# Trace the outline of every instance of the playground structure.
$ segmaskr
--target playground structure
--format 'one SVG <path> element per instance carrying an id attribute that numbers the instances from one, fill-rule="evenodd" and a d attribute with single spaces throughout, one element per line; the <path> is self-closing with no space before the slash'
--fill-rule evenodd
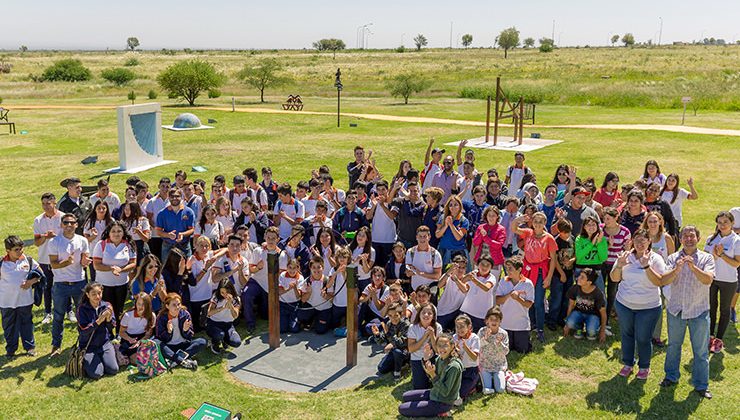
<path id="1" fill-rule="evenodd" d="M 503 90 L 501 86 L 501 78 L 499 75 L 496 79 L 494 122 L 493 145 L 496 146 L 498 141 L 499 121 L 510 119 L 514 127 L 513 139 L 512 142 L 518 142 L 518 145 L 522 145 L 523 137 L 523 126 L 525 121 L 531 121 L 530 124 L 534 125 L 535 121 L 535 112 L 536 108 L 535 104 L 529 104 L 525 103 L 524 98 L 520 96 L 518 102 L 512 102 Z M 488 143 L 490 135 L 491 103 L 491 95 L 487 95 L 486 126 L 485 143 Z"/>

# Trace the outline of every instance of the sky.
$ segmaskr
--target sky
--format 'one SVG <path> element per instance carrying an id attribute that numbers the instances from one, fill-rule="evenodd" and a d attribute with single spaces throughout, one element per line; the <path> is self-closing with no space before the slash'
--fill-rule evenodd
<path id="1" fill-rule="evenodd" d="M 662 40 L 662 44 L 713 37 L 733 42 L 740 38 L 740 0 L 718 0 L 706 3 L 686 0 L 624 0 L 607 2 L 599 0 L 523 0 L 516 2 L 497 0 L 459 0 L 455 1 L 385 0 L 364 1 L 292 0 L 253 1 L 215 0 L 120 0 L 115 2 L 104 0 L 0 0 L 0 49 L 15 50 L 24 44 L 30 49 L 124 49 L 128 36 L 138 37 L 142 49 L 295 49 L 310 48 L 313 41 L 324 38 L 340 38 L 350 49 L 358 46 L 362 26 L 368 24 L 365 39 L 365 48 L 394 48 L 400 46 L 413 47 L 413 37 L 420 33 L 425 35 L 431 47 L 449 47 L 452 32 L 452 46 L 458 48 L 462 34 L 472 34 L 474 47 L 489 47 L 502 29 L 513 26 L 520 30 L 520 39 L 551 37 L 555 21 L 554 40 L 560 46 L 607 45 L 612 34 L 633 33 L 638 42 Z"/>

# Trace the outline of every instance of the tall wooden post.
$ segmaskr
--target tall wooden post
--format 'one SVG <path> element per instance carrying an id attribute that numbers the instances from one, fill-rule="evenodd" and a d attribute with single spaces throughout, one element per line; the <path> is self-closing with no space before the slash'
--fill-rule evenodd
<path id="1" fill-rule="evenodd" d="M 278 281 L 279 263 L 279 254 L 273 251 L 268 253 L 267 261 L 268 277 L 268 312 L 269 334 L 269 343 L 270 349 L 275 349 L 279 348 L 280 342 L 280 322 L 279 299 Z"/>
<path id="2" fill-rule="evenodd" d="M 500 112 L 499 108 L 500 94 L 500 76 L 498 76 L 496 80 L 495 108 L 494 119 L 494 138 L 493 143 L 495 147 L 497 145 L 498 127 L 499 112 Z"/>
<path id="3" fill-rule="evenodd" d="M 518 141 L 518 145 L 522 145 L 523 137 L 523 126 L 524 108 L 524 104 L 523 97 L 520 97 L 519 108 L 519 123 L 518 128 L 519 132 Z M 515 129 L 516 131 L 516 126 Z"/>
<path id="4" fill-rule="evenodd" d="M 347 297 L 346 317 L 347 333 L 346 341 L 347 345 L 346 354 L 346 367 L 352 367 L 357 365 L 357 356 L 358 314 L 357 310 L 358 305 L 357 288 L 357 266 L 353 264 L 347 267 L 346 289 Z"/>
<path id="5" fill-rule="evenodd" d="M 490 121 L 491 99 L 491 95 L 488 95 L 487 98 L 486 122 L 485 139 L 485 143 L 489 142 Z"/>

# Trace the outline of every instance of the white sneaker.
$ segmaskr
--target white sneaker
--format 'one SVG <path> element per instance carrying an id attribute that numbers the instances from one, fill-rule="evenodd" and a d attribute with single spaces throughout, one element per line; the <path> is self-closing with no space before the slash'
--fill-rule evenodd
<path id="1" fill-rule="evenodd" d="M 457 407 L 458 406 L 462 406 L 463 404 L 463 402 L 462 398 L 458 398 L 458 399 L 454 401 L 453 405 Z"/>
<path id="2" fill-rule="evenodd" d="M 73 323 L 77 323 L 77 319 L 75 314 L 73 311 L 69 311 L 67 314 L 67 319 Z"/>
<path id="3" fill-rule="evenodd" d="M 53 319 L 53 318 L 52 314 L 46 314 L 41 322 L 41 324 L 45 325 L 51 323 Z"/>
<path id="4" fill-rule="evenodd" d="M 609 328 L 607 326 L 607 329 L 605 331 L 605 335 L 609 337 L 613 336 L 613 334 Z"/>
<path id="5" fill-rule="evenodd" d="M 483 393 L 485 395 L 491 395 L 495 393 L 495 390 L 490 388 L 483 388 L 482 394 Z"/>

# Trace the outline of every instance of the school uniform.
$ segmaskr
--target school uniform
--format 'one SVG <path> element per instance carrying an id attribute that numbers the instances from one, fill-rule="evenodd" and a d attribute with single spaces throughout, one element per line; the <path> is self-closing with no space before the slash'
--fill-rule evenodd
<path id="1" fill-rule="evenodd" d="M 442 268 L 443 264 L 442 255 L 435 249 L 430 247 L 425 251 L 418 250 L 418 246 L 415 246 L 406 251 L 406 260 L 405 262 L 407 266 L 413 265 L 418 271 L 422 271 L 429 274 L 438 268 Z M 422 285 L 429 285 L 437 281 L 418 274 L 411 275 L 411 289 L 415 290 Z"/>
<path id="2" fill-rule="evenodd" d="M 477 359 L 473 360 L 467 352 L 462 346 L 456 343 L 463 341 L 457 334 L 453 334 L 453 340 L 460 354 L 463 367 L 460 389 L 460 397 L 465 398 L 474 393 L 480 380 L 479 368 Z M 478 335 L 471 331 L 469 337 L 463 340 L 473 353 L 480 353 L 480 339 Z"/>
<path id="3" fill-rule="evenodd" d="M 91 253 L 87 239 L 80 235 L 75 234 L 70 240 L 62 235 L 53 238 L 49 245 L 48 251 L 49 255 L 56 255 L 60 262 L 66 260 L 70 255 L 74 255 L 74 262 L 64 268 L 52 269 L 54 283 L 52 287 L 53 309 L 52 334 L 52 347 L 61 347 L 62 343 L 64 317 L 71 308 L 71 301 L 73 301 L 77 310 L 86 283 L 84 269 L 80 263 L 81 255 Z"/>
<path id="4" fill-rule="evenodd" d="M 113 309 L 110 303 L 101 301 L 96 309 L 89 303 L 85 303 L 79 306 L 77 314 L 79 338 L 79 348 L 84 350 L 87 345 L 87 350 L 83 357 L 83 368 L 87 376 L 92 379 L 98 379 L 105 374 L 115 375 L 119 368 L 112 342 L 113 336 L 113 329 L 116 324 L 115 315 L 111 315 L 111 319 L 98 325 L 96 321 L 107 308 Z"/>
<path id="5" fill-rule="evenodd" d="M 500 306 L 503 316 L 501 327 L 507 331 L 509 339 L 510 348 L 521 353 L 528 353 L 531 349 L 531 343 L 529 339 L 530 329 L 530 325 L 529 310 L 522 305 L 517 301 L 510 297 Z M 524 291 L 523 299 L 527 301 L 534 302 L 534 286 L 529 279 L 523 277 L 515 284 L 507 277 L 500 282 L 496 290 L 496 296 L 504 296 L 514 291 Z"/>
<path id="6" fill-rule="evenodd" d="M 296 277 L 289 277 L 286 271 L 279 275 L 279 288 L 288 289 L 292 283 L 296 282 L 296 289 L 292 289 L 284 293 L 280 294 L 279 300 L 280 312 L 280 333 L 297 333 L 300 329 L 297 312 L 298 308 L 299 297 L 295 291 L 304 287 L 304 277 L 297 273 Z"/>
<path id="7" fill-rule="evenodd" d="M 188 307 L 192 317 L 194 328 L 196 333 L 202 330 L 200 317 L 203 305 L 207 304 L 210 300 L 215 289 L 218 285 L 213 283 L 212 278 L 212 272 L 210 268 L 204 273 L 200 281 L 196 283 L 195 279 L 205 270 L 205 260 L 213 257 L 213 251 L 208 250 L 205 259 L 202 260 L 198 258 L 197 254 L 194 254 L 190 274 L 191 278 L 188 287 L 190 297 Z"/>
<path id="8" fill-rule="evenodd" d="M 478 330 L 485 325 L 485 315 L 489 309 L 495 306 L 495 292 L 500 270 L 496 269 L 490 272 L 487 276 L 481 276 L 476 272 L 475 274 L 479 282 L 492 285 L 491 290 L 485 291 L 472 282 L 468 282 L 469 289 L 465 296 L 463 303 L 459 311 L 466 314 L 471 318 L 473 325 L 473 330 Z"/>
<path id="9" fill-rule="evenodd" d="M 218 346 L 222 343 L 235 348 L 241 346 L 241 339 L 234 327 L 235 318 L 229 309 L 225 309 L 207 317 L 206 323 L 206 332 L 211 339 L 213 344 Z M 214 296 L 210 301 L 209 305 L 214 305 L 216 309 L 223 308 L 227 305 L 227 300 L 219 297 Z M 235 308 L 240 308 L 240 303 L 239 299 L 235 297 L 232 302 Z"/>
<path id="10" fill-rule="evenodd" d="M 392 255 L 392 248 L 397 239 L 395 219 L 388 215 L 385 210 L 378 207 L 386 205 L 382 203 L 378 203 L 373 216 L 372 223 L 372 244 L 378 255 L 375 261 L 379 266 L 383 267 Z M 387 208 L 393 215 L 393 212 L 398 213 L 399 209 L 392 205 Z"/>
<path id="11" fill-rule="evenodd" d="M 194 338 L 194 332 L 192 329 L 184 330 L 184 323 L 187 319 L 192 321 L 190 314 L 185 309 L 180 309 L 178 315 L 172 319 L 173 331 L 169 332 L 167 329 L 167 325 L 170 320 L 169 314 L 166 312 L 157 316 L 155 334 L 160 346 L 160 349 L 165 357 L 171 361 L 179 364 L 185 358 L 178 354 L 178 350 L 183 350 L 188 356 L 192 357 L 204 348 L 207 344 L 205 339 L 201 338 Z"/>
<path id="12" fill-rule="evenodd" d="M 424 345 L 421 348 L 410 354 L 411 363 L 412 379 L 411 381 L 413 389 L 418 390 L 431 388 L 432 384 L 423 368 Z M 407 335 L 409 339 L 413 339 L 418 342 L 424 335 L 427 329 L 418 324 L 413 324 L 409 327 Z M 438 336 L 443 333 L 441 325 L 435 322 L 435 335 Z"/>
<path id="13" fill-rule="evenodd" d="M 368 301 L 360 305 L 359 312 L 359 322 L 364 328 L 362 331 L 366 337 L 372 335 L 371 325 L 375 325 L 379 327 L 382 320 L 381 309 L 377 307 L 370 294 L 369 290 L 370 284 L 363 289 L 362 295 L 370 297 Z M 380 289 L 376 291 L 379 301 L 384 304 L 388 297 L 390 292 L 389 288 L 384 283 Z"/>
<path id="14" fill-rule="evenodd" d="M 310 289 L 311 293 L 307 301 L 299 306 L 298 319 L 301 324 L 312 327 L 317 334 L 322 334 L 327 333 L 331 326 L 332 304 L 332 298 L 327 299 L 322 296 L 322 290 L 325 289 L 329 277 L 325 275 L 325 277 L 317 280 L 310 277 L 304 282 L 301 291 L 305 293 Z"/>
<path id="15" fill-rule="evenodd" d="M 446 283 L 444 288 L 441 289 L 441 295 L 438 302 L 437 309 L 437 320 L 445 331 L 454 331 L 454 322 L 456 318 L 460 313 L 460 309 L 466 298 L 466 293 L 462 292 L 456 282 L 449 278 Z M 471 288 L 475 286 L 470 285 Z"/>
<path id="16" fill-rule="evenodd" d="M 343 318 L 346 316 L 347 302 L 347 294 L 346 279 L 342 273 L 337 273 L 333 287 L 327 290 L 334 294 L 332 304 L 332 322 L 335 327 L 339 327 Z M 334 274 L 335 270 L 333 268 L 329 276 Z"/>
<path id="17" fill-rule="evenodd" d="M 301 222 L 305 217 L 305 209 L 303 204 L 301 201 L 291 198 L 291 202 L 286 204 L 279 200 L 275 205 L 274 212 L 277 216 L 282 210 L 288 218 Z M 283 241 L 291 236 L 292 226 L 289 222 L 282 218 L 281 217 L 279 225 L 279 236 Z"/>
<path id="18" fill-rule="evenodd" d="M 137 341 L 142 339 L 146 336 L 148 323 L 147 319 L 141 314 L 140 316 L 135 309 L 127 312 L 123 315 L 120 323 L 121 327 L 126 327 L 126 334 Z M 129 357 L 135 354 L 137 350 L 128 340 L 121 338 L 119 351 L 125 356 Z"/>
<path id="19" fill-rule="evenodd" d="M 19 338 L 24 349 L 28 351 L 35 348 L 35 342 L 33 333 L 34 329 L 32 314 L 32 309 L 34 301 L 34 292 L 32 286 L 25 290 L 21 288 L 21 284 L 27 280 L 32 271 L 36 276 L 43 278 L 43 273 L 38 263 L 22 254 L 17 261 L 11 261 L 7 255 L 0 262 L 0 313 L 5 341 L 5 347 L 7 355 L 12 355 L 17 351 Z"/>
<path id="20" fill-rule="evenodd" d="M 299 242 L 298 246 L 294 248 L 288 245 L 287 241 L 281 241 L 278 245 L 279 248 L 283 250 L 280 257 L 281 261 L 281 268 L 284 268 L 287 263 L 288 259 L 297 259 L 300 267 L 300 272 L 304 277 L 304 278 L 310 275 L 309 263 L 312 256 L 310 251 L 304 242 Z"/>
<path id="21" fill-rule="evenodd" d="M 251 258 L 248 262 L 250 266 L 255 266 L 262 261 L 263 269 L 253 273 L 242 291 L 241 298 L 243 309 L 243 317 L 245 321 L 247 329 L 253 329 L 256 325 L 256 319 L 254 313 L 255 306 L 259 307 L 259 312 L 261 317 L 267 319 L 268 291 L 269 291 L 268 278 L 268 256 L 269 252 L 266 248 L 258 247 L 251 252 Z"/>
<path id="22" fill-rule="evenodd" d="M 52 314 L 52 297 L 53 275 L 50 263 L 48 251 L 52 238 L 47 238 L 38 248 L 38 262 L 46 278 L 43 294 L 44 308 L 46 314 Z M 57 210 L 52 217 L 48 217 L 44 212 L 35 218 L 33 224 L 34 238 L 36 239 L 50 231 L 54 232 L 58 236 L 62 236 L 61 218 L 65 214 Z"/>
<path id="23" fill-rule="evenodd" d="M 112 271 L 101 271 L 97 273 L 97 282 L 103 286 L 103 300 L 111 303 L 113 307 L 115 316 L 120 319 L 127 296 L 128 292 L 128 273 L 120 273 L 120 275 L 114 275 Z M 123 241 L 116 245 L 108 240 L 104 240 L 97 243 L 94 248 L 92 256 L 95 261 L 99 261 L 106 266 L 117 266 L 122 268 L 130 263 L 136 261 L 136 252 L 132 246 L 127 242 Z"/>
<path id="24" fill-rule="evenodd" d="M 405 259 L 401 262 L 396 262 L 395 257 L 391 257 L 385 267 L 387 281 L 396 280 L 400 280 L 401 287 L 406 294 L 410 294 L 413 290 L 411 287 L 411 278 L 407 270 L 407 266 Z"/>
<path id="25" fill-rule="evenodd" d="M 361 254 L 365 253 L 364 248 L 357 247 L 352 253 L 352 258 L 353 262 L 356 261 L 357 267 L 357 286 L 358 290 L 364 290 L 371 282 L 371 278 L 370 271 L 365 271 L 362 265 L 357 259 Z M 371 245 L 370 250 L 369 261 L 374 262 L 370 265 L 375 266 L 376 256 L 376 251 Z"/>

